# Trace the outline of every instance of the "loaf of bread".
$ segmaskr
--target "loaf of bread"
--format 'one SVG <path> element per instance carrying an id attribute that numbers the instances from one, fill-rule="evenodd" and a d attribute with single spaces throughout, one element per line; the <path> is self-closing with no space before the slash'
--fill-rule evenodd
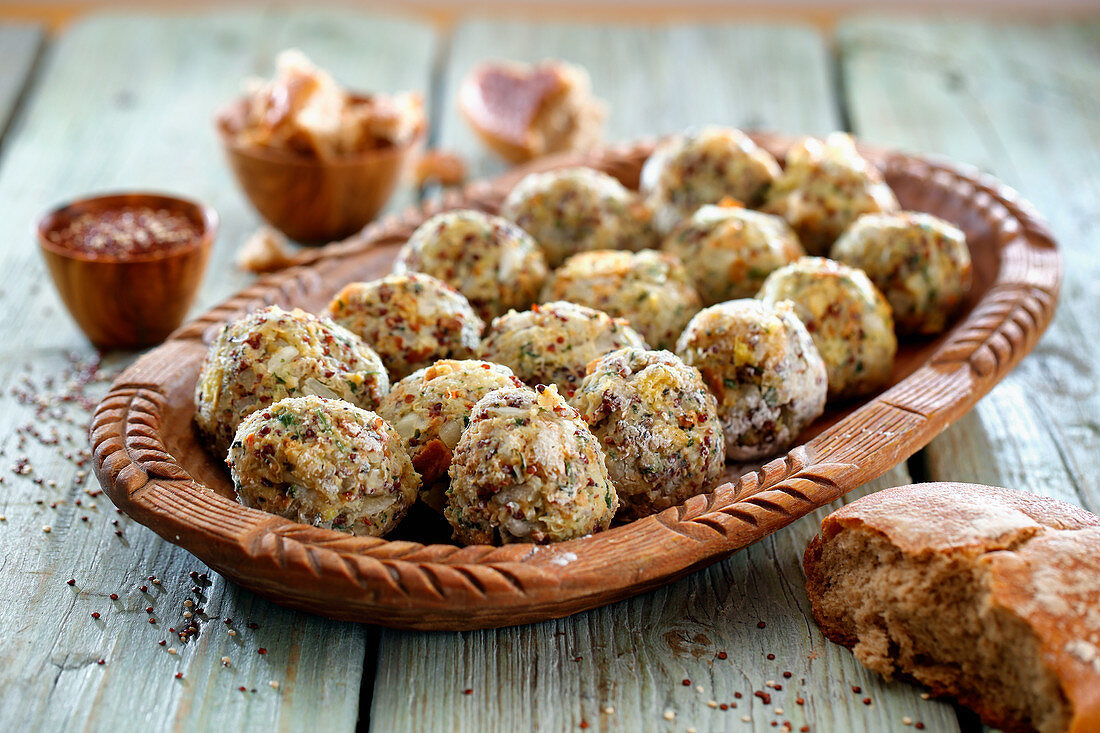
<path id="1" fill-rule="evenodd" d="M 952 698 L 975 710 L 986 723 L 1010 731 L 1100 731 L 1100 517 L 1060 501 L 1006 489 L 964 484 L 940 483 L 898 487 L 866 496 L 827 516 L 804 556 L 807 589 L 816 621 L 830 640 L 851 647 L 858 661 L 889 678 L 902 677 L 928 686 L 934 694 Z"/>

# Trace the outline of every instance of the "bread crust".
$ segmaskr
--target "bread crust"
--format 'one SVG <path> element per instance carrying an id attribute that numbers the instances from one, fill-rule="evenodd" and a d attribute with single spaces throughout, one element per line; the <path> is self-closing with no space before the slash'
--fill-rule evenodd
<path id="1" fill-rule="evenodd" d="M 1036 638 L 1042 665 L 1056 678 L 1072 712 L 1067 730 L 1074 733 L 1100 730 L 1100 517 L 1058 500 L 1007 489 L 968 484 L 940 483 L 911 485 L 885 490 L 862 498 L 825 517 L 820 532 L 808 545 L 804 557 L 808 593 L 815 620 L 829 640 L 851 648 L 860 641 L 853 628 L 842 628 L 824 613 L 822 601 L 832 581 L 822 553 L 841 533 L 861 530 L 881 537 L 907 559 L 932 556 L 974 558 L 988 574 L 991 608 L 1023 623 Z M 984 700 L 954 689 L 932 686 L 933 694 L 953 698 L 976 711 L 985 722 L 1008 731 L 1031 731 L 1029 723 L 1014 718 Z M 915 679 L 902 668 L 898 676 Z"/>

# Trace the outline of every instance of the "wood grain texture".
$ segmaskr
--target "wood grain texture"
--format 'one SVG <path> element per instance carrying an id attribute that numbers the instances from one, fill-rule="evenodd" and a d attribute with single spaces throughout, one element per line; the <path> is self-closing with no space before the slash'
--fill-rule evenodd
<path id="1" fill-rule="evenodd" d="M 21 95 L 28 84 L 44 39 L 44 31 L 40 25 L 28 23 L 24 24 L 6 23 L 0 25 L 0 68 L 5 72 L 0 77 L 0 141 L 1 143 L 15 113 Z"/>
<path id="2" fill-rule="evenodd" d="M 1100 449 L 1100 374 L 1095 357 L 1100 331 L 1095 311 L 1100 295 L 1100 261 L 1095 250 L 1100 214 L 1100 23 L 1005 25 L 970 22 L 902 22 L 867 17 L 840 26 L 840 41 L 852 120 L 857 131 L 878 142 L 921 149 L 969 160 L 1017 187 L 1043 211 L 1063 245 L 1066 262 L 1065 297 L 1050 328 L 1031 357 L 961 421 L 926 448 L 929 479 L 973 481 L 1035 491 L 1079 504 L 1094 512 L 1100 509 L 1100 480 L 1093 466 Z"/>
<path id="3" fill-rule="evenodd" d="M 0 160 L 0 265 L 7 276 L 0 290 L 0 306 L 6 316 L 0 330 L 0 407 L 6 418 L 0 430 L 0 542 L 7 579 L 0 595 L 0 729 L 158 730 L 220 728 L 240 730 L 350 730 L 355 727 L 368 629 L 281 609 L 226 581 L 188 554 L 114 512 L 104 497 L 93 499 L 80 492 L 97 488 L 94 479 L 17 427 L 36 423 L 48 437 L 57 420 L 39 418 L 17 389 L 27 377 L 41 390 L 48 378 L 58 380 L 70 351 L 86 359 L 93 353 L 66 315 L 48 281 L 31 235 L 35 217 L 56 202 L 94 190 L 145 187 L 167 189 L 210 203 L 222 214 L 223 227 L 196 307 L 205 308 L 251 281 L 231 264 L 237 245 L 257 223 L 222 159 L 211 122 L 216 107 L 236 94 L 242 76 L 270 72 L 277 51 L 296 44 L 347 82 L 388 89 L 427 88 L 434 49 L 433 31 L 425 26 L 350 12 L 278 11 L 185 16 L 100 15 L 77 23 L 45 53 L 42 71 Z M 77 411 L 61 445 L 72 451 L 84 446 L 90 414 Z M 167 632 L 170 626 L 180 630 L 195 606 L 203 607 L 198 636 L 184 644 Z M 34 473 L 20 477 L 11 470 L 21 454 L 30 454 Z M 192 594 L 191 571 L 211 574 L 199 598 Z M 131 355 L 114 354 L 108 360 L 116 368 L 131 362 Z M 157 625 L 147 622 L 146 605 L 153 606 Z M 107 386 L 99 383 L 89 394 L 100 396 Z M 228 635 L 227 616 L 238 635 Z M 155 573 L 160 585 L 143 580 Z"/>
<path id="4" fill-rule="evenodd" d="M 825 641 L 810 618 L 799 557 L 825 514 L 841 505 L 839 500 L 725 561 L 645 595 L 568 618 L 513 628 L 452 633 L 383 631 L 371 717 L 372 731 L 450 730 L 531 730 L 535 720 L 546 730 L 574 730 L 586 721 L 592 730 L 634 731 L 699 730 L 773 730 L 770 722 L 790 720 L 796 730 L 808 723 L 812 730 L 903 731 L 902 716 L 924 722 L 930 731 L 957 730 L 954 710 L 941 702 L 920 700 L 917 689 L 901 683 L 888 684 L 861 667 L 846 650 Z M 904 481 L 902 468 L 853 492 L 846 500 Z M 768 705 L 753 694 L 757 690 L 771 695 Z M 670 709 L 676 716 L 670 723 L 664 716 Z M 782 690 L 766 686 L 774 680 Z"/>

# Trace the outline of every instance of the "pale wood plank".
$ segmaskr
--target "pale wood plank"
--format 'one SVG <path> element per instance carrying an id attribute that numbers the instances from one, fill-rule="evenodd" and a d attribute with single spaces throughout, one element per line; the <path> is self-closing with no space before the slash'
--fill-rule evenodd
<path id="1" fill-rule="evenodd" d="M 915 687 L 885 684 L 859 666 L 848 652 L 825 641 L 809 617 L 799 557 L 827 509 L 726 561 L 651 594 L 566 619 L 531 626 L 460 634 L 382 632 L 370 726 L 377 731 L 576 729 L 584 720 L 595 730 L 772 730 L 771 722 L 786 720 L 818 730 L 906 730 L 900 719 L 906 714 L 936 730 L 957 730 L 956 718 L 950 706 L 921 700 Z M 839 122 L 828 76 L 829 60 L 821 37 L 806 28 L 761 26 L 604 27 L 475 22 L 461 26 L 454 39 L 442 101 L 441 143 L 471 157 L 473 171 L 498 171 L 500 164 L 487 158 L 452 109 L 457 80 L 476 62 L 489 56 L 535 60 L 553 55 L 582 63 L 591 71 L 597 92 L 610 102 L 609 139 L 628 139 L 672 131 L 688 125 L 711 122 L 816 134 L 838 128 Z M 873 485 L 851 493 L 849 499 L 883 486 L 908 482 L 908 473 L 901 466 Z M 773 704 L 764 706 L 751 695 L 754 689 L 772 693 Z M 739 706 L 727 711 L 707 707 L 710 699 Z M 783 686 L 781 693 L 763 687 L 769 679 Z M 667 708 L 677 713 L 671 724 L 662 716 Z M 867 694 L 875 701 L 869 708 L 860 701 Z M 855 696 L 850 686 L 859 685 L 865 692 Z"/>
<path id="2" fill-rule="evenodd" d="M 67 350 L 86 358 L 93 353 L 65 315 L 48 281 L 30 236 L 33 216 L 55 202 L 90 190 L 145 187 L 173 190 L 212 203 L 222 215 L 222 231 L 196 309 L 209 307 L 249 282 L 231 263 L 237 243 L 257 222 L 224 165 L 210 121 L 215 108 L 236 93 L 242 76 L 270 72 L 275 52 L 296 43 L 347 82 L 382 88 L 427 88 L 434 44 L 433 31 L 425 26 L 350 12 L 279 11 L 186 16 L 101 15 L 78 23 L 48 52 L 40 82 L 7 146 L 0 172 L 0 266 L 7 276 L 0 292 L 0 385 L 0 410 L 6 418 L 0 429 L 0 500 L 3 583 L 0 602 L 0 730 L 152 730 L 220 728 L 242 730 L 351 730 L 356 724 L 368 628 L 287 611 L 232 586 L 213 573 L 199 603 L 211 618 L 200 623 L 201 635 L 184 645 L 166 629 L 181 628 L 193 584 L 189 571 L 208 572 L 194 557 L 119 516 L 123 538 L 115 536 L 115 512 L 103 496 L 92 511 L 80 490 L 97 486 L 51 448 L 28 440 L 24 449 L 12 428 L 35 421 L 34 413 L 7 390 L 28 373 L 36 384 L 60 371 Z M 63 431 L 74 446 L 86 447 L 86 412 Z M 10 467 L 24 451 L 30 454 L 36 473 L 17 477 Z M 148 623 L 145 605 L 153 605 L 158 624 Z M 110 359 L 120 367 L 132 358 L 122 353 Z M 159 587 L 142 579 L 155 574 L 163 580 Z M 233 617 L 234 638 L 222 621 Z M 56 485 L 33 483 L 39 477 Z"/>
<path id="3" fill-rule="evenodd" d="M 1100 328 L 1094 313 L 1100 293 L 1100 261 L 1095 252 L 1096 225 L 1100 215 L 1100 23 L 1009 25 L 968 21 L 918 22 L 864 18 L 844 24 L 839 31 L 852 120 L 856 130 L 874 141 L 948 155 L 990 171 L 1028 197 L 1049 220 L 1065 255 L 1066 271 L 1061 303 L 1053 323 L 1033 354 L 967 416 L 927 448 L 928 470 L 933 478 L 978 481 L 1040 492 L 1078 503 L 1095 512 L 1100 510 L 1100 481 L 1092 467 L 1100 448 L 1100 374 L 1096 366 Z"/>
<path id="4" fill-rule="evenodd" d="M 42 28 L 38 24 L 4 23 L 0 28 L 0 69 L 4 69 L 4 74 L 0 76 L 0 141 L 2 141 L 14 114 L 20 97 L 28 82 L 43 42 L 44 34 Z"/>

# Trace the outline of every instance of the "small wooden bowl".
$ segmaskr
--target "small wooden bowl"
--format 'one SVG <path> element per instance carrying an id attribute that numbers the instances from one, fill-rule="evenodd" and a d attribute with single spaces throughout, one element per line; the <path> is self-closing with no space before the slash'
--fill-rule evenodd
<path id="1" fill-rule="evenodd" d="M 242 126 L 246 111 L 246 100 L 240 98 L 217 114 L 216 124 L 229 162 L 239 183 L 253 205 L 263 218 L 290 238 L 304 244 L 323 244 L 350 236 L 370 222 L 387 203 L 401 179 L 422 148 L 427 130 L 423 125 L 413 140 L 406 145 L 381 148 L 326 161 L 273 148 L 241 143 L 235 134 Z"/>
<path id="2" fill-rule="evenodd" d="M 99 348 L 137 348 L 160 343 L 181 324 L 197 292 L 218 227 L 218 216 L 212 208 L 185 199 L 155 193 L 124 193 L 81 199 L 61 206 L 40 218 L 37 230 L 39 245 L 58 292 L 71 315 L 91 342 Z M 199 227 L 199 235 L 187 243 L 164 250 L 116 256 L 94 255 L 54 243 L 48 235 L 66 226 L 77 216 L 116 209 L 122 207 L 147 207 L 182 215 Z"/>

